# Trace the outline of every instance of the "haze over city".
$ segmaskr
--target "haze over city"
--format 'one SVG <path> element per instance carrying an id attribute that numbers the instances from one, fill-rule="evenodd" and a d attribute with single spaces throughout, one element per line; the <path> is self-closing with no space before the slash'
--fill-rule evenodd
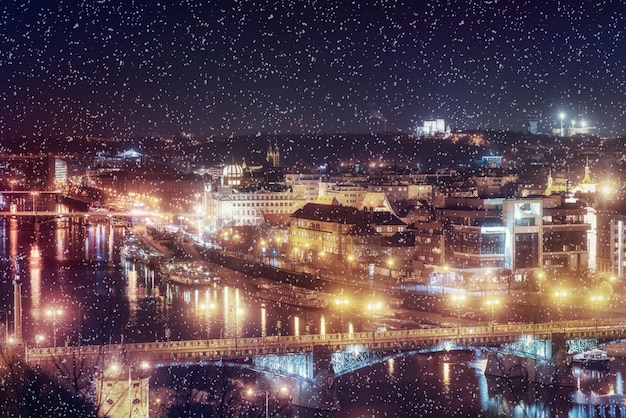
<path id="1" fill-rule="evenodd" d="M 92 2 L 61 1 L 48 4 L 5 0 L 0 7 L 0 72 L 4 81 L 0 89 L 0 135 L 5 139 L 39 136 L 79 135 L 140 136 L 186 132 L 199 136 L 232 136 L 261 133 L 412 132 L 424 119 L 445 118 L 453 129 L 481 129 L 524 130 L 527 113 L 539 115 L 539 131 L 547 132 L 559 126 L 559 112 L 566 112 L 566 121 L 586 121 L 601 133 L 618 135 L 624 133 L 624 43 L 623 12 L 618 2 L 480 2 L 464 3 L 392 1 L 319 4 L 315 1 L 242 3 L 180 1 Z"/>

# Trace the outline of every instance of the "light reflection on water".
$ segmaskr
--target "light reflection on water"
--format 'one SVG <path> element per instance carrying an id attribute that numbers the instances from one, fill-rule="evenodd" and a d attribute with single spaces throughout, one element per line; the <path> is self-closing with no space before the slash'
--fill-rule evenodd
<path id="1" fill-rule="evenodd" d="M 85 343 L 119 342 L 123 333 L 125 341 L 165 340 L 166 324 L 172 329 L 171 339 L 205 338 L 238 337 L 338 332 L 342 326 L 339 315 L 331 310 L 326 313 L 279 305 L 260 300 L 244 289 L 218 285 L 195 289 L 172 285 L 159 285 L 159 278 L 155 271 L 132 263 L 111 263 L 118 258 L 112 251 L 123 239 L 124 229 L 95 225 L 83 230 L 75 226 L 42 226 L 39 239 L 35 241 L 27 223 L 13 219 L 2 221 L 4 234 L 0 234 L 4 271 L 10 271 L 7 258 L 22 255 L 26 257 L 20 264 L 24 281 L 25 337 L 32 345 L 37 332 L 50 332 L 51 324 L 40 314 L 42 309 L 56 301 L 67 303 L 67 310 L 77 311 L 76 303 L 81 301 L 83 312 L 66 316 L 59 321 L 59 344 L 66 339 L 74 345 L 79 337 L 79 315 Z M 342 412 L 327 415 L 353 417 L 368 416 L 539 416 L 543 417 L 626 416 L 623 375 L 626 366 L 622 360 L 615 360 L 608 371 L 572 368 L 578 386 L 571 388 L 540 387 L 536 385 L 516 386 L 509 381 L 484 375 L 474 352 L 451 353 L 398 357 L 338 378 L 336 384 Z M 4 308 L 12 306 L 12 288 L 8 279 L 0 283 Z M 346 318 L 345 323 L 358 328 L 355 318 Z"/>

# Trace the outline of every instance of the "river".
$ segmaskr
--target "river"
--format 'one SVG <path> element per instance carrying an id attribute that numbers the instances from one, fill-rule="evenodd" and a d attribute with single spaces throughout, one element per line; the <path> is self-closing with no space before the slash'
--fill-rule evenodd
<path id="1" fill-rule="evenodd" d="M 231 287 L 219 284 L 198 289 L 162 284 L 154 271 L 120 259 L 118 250 L 128 230 L 102 223 L 85 226 L 56 222 L 42 223 L 39 232 L 34 231 L 32 223 L 15 219 L 5 219 L 0 222 L 0 246 L 3 277 L 0 287 L 3 317 L 13 309 L 12 260 L 17 258 L 23 284 L 22 291 L 24 340 L 30 345 L 92 344 L 229 337 L 243 337 L 338 332 L 349 327 L 357 330 L 367 325 L 362 312 L 354 306 L 343 309 L 309 310 L 259 300 L 249 287 Z M 268 394 L 268 407 L 276 416 L 397 417 L 441 416 L 538 416 L 543 417 L 626 416 L 623 388 L 624 362 L 616 359 L 609 370 L 601 371 L 574 368 L 577 387 L 559 388 L 514 385 L 512 381 L 488 377 L 482 374 L 481 351 L 466 351 L 457 353 L 405 354 L 337 378 L 336 383 L 341 412 L 324 413 L 303 410 L 291 405 L 286 394 L 282 399 L 279 390 L 284 384 L 289 392 L 289 380 L 240 372 L 232 374 L 248 384 L 255 384 Z M 154 372 L 151 382 L 155 398 L 168 387 L 177 386 L 175 377 L 196 371 L 164 369 Z M 216 368 L 206 368 L 201 374 L 206 377 L 216 373 Z M 248 403 L 263 406 L 263 400 L 257 396 Z M 48 314 L 50 308 L 56 308 L 56 314 Z"/>

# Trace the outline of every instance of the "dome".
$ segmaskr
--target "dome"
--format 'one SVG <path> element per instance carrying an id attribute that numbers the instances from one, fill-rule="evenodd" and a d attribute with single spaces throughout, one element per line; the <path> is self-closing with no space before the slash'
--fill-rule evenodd
<path id="1" fill-rule="evenodd" d="M 223 172 L 223 177 L 239 177 L 243 176 L 243 169 L 241 165 L 235 164 L 229 164 L 224 167 Z"/>
<path id="2" fill-rule="evenodd" d="M 222 175 L 222 185 L 227 186 L 241 186 L 241 181 L 243 177 L 244 171 L 242 166 L 237 164 L 229 164 L 224 167 Z"/>

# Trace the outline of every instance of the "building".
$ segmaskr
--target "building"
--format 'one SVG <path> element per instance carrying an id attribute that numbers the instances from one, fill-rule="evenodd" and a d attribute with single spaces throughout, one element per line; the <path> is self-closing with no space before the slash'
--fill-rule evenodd
<path id="1" fill-rule="evenodd" d="M 434 120 L 430 120 L 424 121 L 422 126 L 416 129 L 418 135 L 431 136 L 449 133 L 446 129 L 445 120 L 443 119 L 436 119 Z"/>
<path id="2" fill-rule="evenodd" d="M 231 164 L 224 167 L 219 183 L 209 185 L 205 191 L 205 225 L 211 229 L 220 229 L 231 226 L 255 226 L 267 224 L 283 224 L 287 222 L 291 214 L 306 203 L 304 195 L 304 188 L 300 186 L 290 186 L 278 183 L 268 184 L 257 184 L 256 181 L 251 183 L 251 177 L 244 165 Z"/>
<path id="3" fill-rule="evenodd" d="M 545 268 L 572 270 L 584 270 L 588 268 L 589 258 L 587 250 L 588 240 L 587 234 L 592 227 L 585 221 L 589 210 L 579 203 L 567 203 L 562 195 L 555 195 L 548 197 L 518 198 L 447 198 L 445 207 L 431 209 L 431 217 L 410 224 L 408 229 L 416 234 L 415 263 L 417 275 L 432 276 L 437 281 L 444 275 L 454 282 L 480 285 L 487 280 L 496 280 L 504 272 L 512 272 L 521 277 L 532 271 Z"/>
<path id="4" fill-rule="evenodd" d="M 320 183 L 321 177 L 320 173 L 287 173 L 285 176 L 285 184 L 291 187 L 296 187 L 300 188 L 305 201 L 308 202 L 314 202 L 320 195 Z"/>
<path id="5" fill-rule="evenodd" d="M 410 270 L 414 243 L 413 233 L 406 231 L 406 224 L 390 212 L 384 211 L 363 211 L 353 207 L 337 204 L 336 200 L 332 200 L 333 204 L 308 203 L 291 216 L 288 236 L 290 251 L 289 257 L 296 262 L 310 263 L 319 266 L 328 265 L 338 267 L 356 268 L 365 265 L 372 274 L 376 271 L 393 276 L 392 271 L 398 271 L 405 275 Z"/>
<path id="6" fill-rule="evenodd" d="M 279 167 L 281 162 L 281 155 L 280 150 L 277 143 L 272 144 L 271 140 L 269 140 L 267 153 L 266 154 L 266 160 L 270 167 Z"/>

